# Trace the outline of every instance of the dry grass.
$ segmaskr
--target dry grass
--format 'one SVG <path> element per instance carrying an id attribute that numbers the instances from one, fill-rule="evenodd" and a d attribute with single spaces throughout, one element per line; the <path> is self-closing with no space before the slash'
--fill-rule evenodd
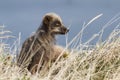
<path id="1" fill-rule="evenodd" d="M 88 22 L 88 24 L 84 24 L 83 27 L 83 28 L 73 40 L 67 44 L 65 49 L 64 49 L 62 53 L 68 49 L 70 45 L 74 49 L 69 50 L 69 55 L 66 57 L 56 61 L 51 67 L 50 70 L 45 72 L 43 75 L 41 71 L 40 74 L 32 75 L 26 70 L 24 72 L 20 72 L 20 68 L 17 67 L 13 59 L 17 56 L 12 53 L 17 53 L 17 50 L 18 46 L 14 45 L 13 49 L 9 48 L 8 45 L 7 45 L 1 41 L 0 46 L 0 80 L 119 80 L 120 78 L 120 28 L 119 24 L 117 25 L 111 33 L 110 35 L 105 41 L 101 42 L 100 41 L 102 37 L 105 28 L 106 28 L 116 21 L 120 20 L 120 18 L 118 15 L 113 18 L 105 25 L 101 31 L 96 34 L 86 42 L 82 44 L 81 41 L 82 35 L 84 31 L 84 29 L 86 29 L 90 23 L 94 21 L 102 15 L 99 15 L 97 16 Z M 98 42 L 94 47 L 90 47 L 89 43 L 96 38 L 97 37 L 99 37 Z M 19 42 L 19 38 L 17 41 Z M 2 37 L 1 40 L 3 39 Z"/>

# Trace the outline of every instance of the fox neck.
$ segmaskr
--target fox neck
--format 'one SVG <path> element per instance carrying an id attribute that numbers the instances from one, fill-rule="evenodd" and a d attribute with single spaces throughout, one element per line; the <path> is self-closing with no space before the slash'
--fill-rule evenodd
<path id="1" fill-rule="evenodd" d="M 49 30 L 49 29 L 46 28 L 48 27 L 41 25 L 43 26 L 39 27 L 36 33 L 39 39 L 46 42 L 46 43 L 51 44 L 56 44 L 55 35 L 51 34 Z"/>

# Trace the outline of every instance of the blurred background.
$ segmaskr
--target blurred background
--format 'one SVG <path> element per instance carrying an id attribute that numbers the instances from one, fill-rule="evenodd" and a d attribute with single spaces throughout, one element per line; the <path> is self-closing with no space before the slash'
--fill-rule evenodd
<path id="1" fill-rule="evenodd" d="M 60 15 L 63 20 L 64 24 L 68 27 L 70 27 L 70 31 L 68 35 L 68 41 L 70 41 L 81 29 L 84 22 L 86 22 L 86 24 L 93 18 L 98 15 L 102 13 L 103 15 L 103 16 L 96 20 L 91 24 L 89 26 L 84 32 L 82 40 L 84 44 L 91 36 L 99 31 L 107 22 L 117 14 L 120 12 L 120 0 L 0 0 L 0 25 L 5 25 L 5 29 L 12 31 L 14 36 L 18 36 L 19 32 L 21 32 L 21 42 L 22 42 L 34 32 L 36 31 L 36 30 L 39 26 L 41 22 L 43 15 L 49 12 L 54 12 Z M 103 40 L 106 39 L 109 34 L 115 27 L 120 21 L 120 20 L 111 25 L 106 29 L 104 34 L 103 36 Z M 65 46 L 65 36 L 61 36 L 57 37 L 57 43 L 61 45 Z M 90 44 L 94 44 L 94 42 L 93 42 Z"/>

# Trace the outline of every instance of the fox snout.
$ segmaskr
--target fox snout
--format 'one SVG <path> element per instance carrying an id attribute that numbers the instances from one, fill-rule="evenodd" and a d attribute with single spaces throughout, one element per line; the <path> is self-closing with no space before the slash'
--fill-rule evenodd
<path id="1" fill-rule="evenodd" d="M 67 34 L 65 33 L 69 32 L 69 28 L 68 30 L 65 26 L 63 26 L 60 28 L 61 34 Z"/>

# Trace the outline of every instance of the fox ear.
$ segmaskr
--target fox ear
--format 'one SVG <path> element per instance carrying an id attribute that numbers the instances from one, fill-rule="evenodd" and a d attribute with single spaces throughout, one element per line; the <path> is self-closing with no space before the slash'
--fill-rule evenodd
<path id="1" fill-rule="evenodd" d="M 52 17 L 47 15 L 43 18 L 43 24 L 49 25 L 49 24 L 52 19 Z"/>

